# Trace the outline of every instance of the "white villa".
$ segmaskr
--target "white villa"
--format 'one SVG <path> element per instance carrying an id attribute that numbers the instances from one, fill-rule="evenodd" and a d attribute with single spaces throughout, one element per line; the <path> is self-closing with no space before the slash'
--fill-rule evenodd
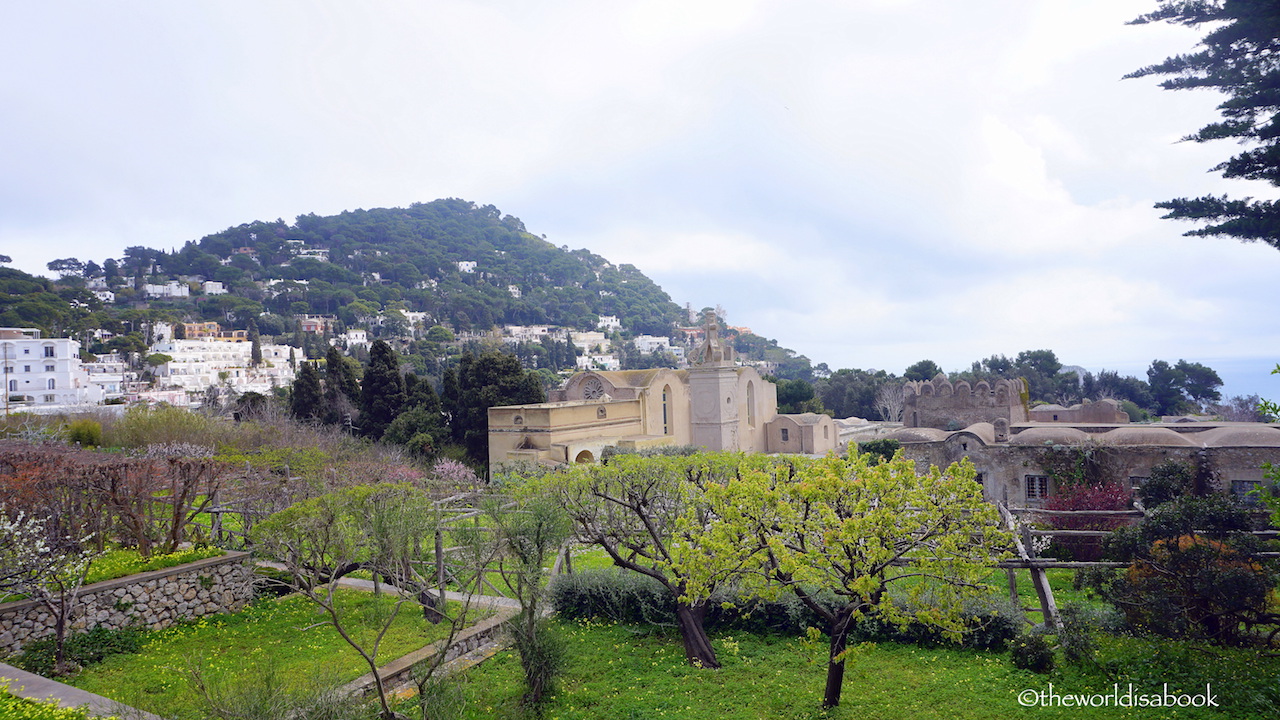
<path id="1" fill-rule="evenodd" d="M 0 328 L 0 357 L 5 385 L 4 406 L 6 412 L 17 409 L 36 412 L 50 412 L 71 407 L 101 403 L 105 396 L 103 388 L 92 381 L 80 361 L 80 342 L 64 338 L 41 338 L 41 330 L 33 328 Z"/>

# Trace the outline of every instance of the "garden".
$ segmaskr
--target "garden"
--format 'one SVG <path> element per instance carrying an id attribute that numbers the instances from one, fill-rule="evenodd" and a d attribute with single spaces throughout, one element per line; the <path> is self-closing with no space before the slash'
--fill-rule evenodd
<path id="1" fill-rule="evenodd" d="M 1091 717 L 1272 717 L 1280 704 L 1280 623 L 1274 541 L 1254 533 L 1272 518 L 1226 495 L 1202 492 L 1171 469 L 1139 494 L 1147 514 L 1089 540 L 1103 562 L 1047 571 L 1015 554 L 1016 537 L 1049 537 L 1054 528 L 1024 518 L 1001 521 L 965 463 L 919 475 L 910 461 L 867 454 L 821 459 L 712 454 L 614 455 L 608 463 L 559 469 L 510 468 L 485 487 L 450 468 L 420 467 L 350 439 L 307 436 L 305 427 L 272 433 L 250 423 L 188 427 L 182 442 L 147 443 L 148 432 L 168 433 L 158 411 L 127 415 L 96 437 L 106 451 L 26 439 L 0 448 L 0 479 L 5 491 L 2 590 L 45 602 L 63 629 L 7 660 L 167 718 L 348 717 L 758 718 L 1075 717 L 1086 703 Z M 94 628 L 64 602 L 93 580 L 209 557 L 246 548 L 275 569 L 260 572 L 255 599 L 230 613 L 197 617 L 165 627 Z M 506 649 L 464 672 L 453 672 L 442 650 L 487 614 L 474 598 L 502 594 L 521 607 L 506 623 Z M 1032 573 L 1044 573 L 1058 610 L 1044 614 Z M 408 672 L 392 677 L 387 662 L 429 646 Z M 366 675 L 365 693 L 353 696 L 346 684 Z M 1071 534 L 1050 553 L 1070 553 Z M 1016 568 L 1012 600 L 1006 568 Z"/>

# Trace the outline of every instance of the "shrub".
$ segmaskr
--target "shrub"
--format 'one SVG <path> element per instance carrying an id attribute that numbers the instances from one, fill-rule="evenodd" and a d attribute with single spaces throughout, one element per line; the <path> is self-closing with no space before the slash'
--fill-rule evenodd
<path id="1" fill-rule="evenodd" d="M 1195 469 L 1190 463 L 1173 460 L 1167 460 L 1156 465 L 1151 469 L 1149 477 L 1136 492 L 1146 508 L 1152 510 L 1165 503 L 1192 492 L 1195 481 Z"/>
<path id="2" fill-rule="evenodd" d="M 1019 637 L 1012 642 L 1010 649 L 1012 663 L 1017 668 L 1039 673 L 1047 673 L 1053 670 L 1054 664 L 1054 657 L 1053 652 L 1046 638 L 1040 634 L 1028 634 Z"/>
<path id="3" fill-rule="evenodd" d="M 1048 500 L 1045 507 L 1050 510 L 1104 510 L 1108 511 L 1129 509 L 1130 505 L 1130 493 L 1116 483 L 1067 485 L 1059 495 Z M 1061 555 L 1080 561 L 1097 561 L 1103 553 L 1101 539 L 1088 537 L 1056 537 L 1053 542 Z M 1055 529 L 1078 530 L 1112 530 L 1125 524 L 1127 520 L 1103 516 L 1073 516 L 1052 517 L 1051 524 Z"/>
<path id="4" fill-rule="evenodd" d="M 1092 635 L 1093 622 L 1088 610 L 1078 605 L 1071 604 L 1062 608 L 1060 612 L 1061 623 L 1058 634 L 1059 644 L 1063 652 L 1064 658 L 1069 664 L 1078 665 L 1093 663 L 1095 648 Z"/>
<path id="5" fill-rule="evenodd" d="M 1217 494 L 1200 497 L 1183 496 L 1159 506 L 1140 526 L 1119 530 L 1106 542 L 1111 555 L 1133 562 L 1127 570 L 1095 573 L 1090 582 L 1121 612 L 1132 629 L 1174 637 L 1203 639 L 1222 644 L 1246 643 L 1254 639 L 1253 632 L 1276 627 L 1278 619 L 1270 607 L 1278 575 L 1270 562 L 1260 555 L 1261 542 L 1246 533 L 1251 523 L 1247 509 L 1230 496 Z"/>
<path id="6" fill-rule="evenodd" d="M 102 424 L 92 419 L 79 419 L 68 424 L 66 432 L 68 441 L 86 447 L 96 447 L 102 445 Z"/>
<path id="7" fill-rule="evenodd" d="M 515 623 L 511 625 L 512 639 L 519 655 L 527 689 L 524 700 L 529 706 L 536 706 L 544 702 L 553 690 L 556 678 L 561 674 L 566 664 L 566 645 L 563 639 L 544 618 L 532 626 L 532 632 L 525 631 L 523 623 Z"/>
<path id="8" fill-rule="evenodd" d="M 111 630 L 101 626 L 97 626 L 87 632 L 69 636 L 66 641 L 65 650 L 67 660 L 81 666 L 97 663 L 112 655 L 137 652 L 141 646 L 143 630 L 132 626 L 116 630 Z M 55 640 L 51 637 L 27 644 L 21 653 L 13 659 L 13 664 L 27 671 L 48 677 L 54 673 L 55 657 Z"/>
<path id="9" fill-rule="evenodd" d="M 997 651 L 1003 651 L 1018 634 L 1024 623 L 1021 610 L 1005 599 L 990 597 L 968 602 L 963 609 L 967 630 L 959 643 L 960 647 Z M 887 623 L 875 616 L 869 616 L 860 620 L 851 635 L 861 642 L 894 642 L 929 646 L 936 645 L 957 644 L 947 640 L 937 628 L 916 622 L 905 626 Z"/>
<path id="10" fill-rule="evenodd" d="M 556 576 L 550 584 L 553 605 L 561 616 L 573 619 L 599 618 L 621 623 L 675 627 L 675 606 L 670 594 L 656 580 L 616 569 L 590 570 Z M 739 597 L 729 593 L 713 594 L 703 623 L 707 629 L 799 635 L 809 627 L 825 627 L 824 621 L 791 592 L 773 600 Z M 960 644 L 966 647 L 1000 650 L 1016 635 L 1022 623 L 1020 611 L 1007 601 L 992 598 L 969 603 L 965 609 L 969 630 Z M 948 644 L 939 631 L 918 623 L 900 626 L 869 616 L 861 619 L 850 635 L 857 641 L 884 641 L 920 644 Z M 834 608 L 841 601 L 833 595 L 820 592 L 815 600 Z"/>

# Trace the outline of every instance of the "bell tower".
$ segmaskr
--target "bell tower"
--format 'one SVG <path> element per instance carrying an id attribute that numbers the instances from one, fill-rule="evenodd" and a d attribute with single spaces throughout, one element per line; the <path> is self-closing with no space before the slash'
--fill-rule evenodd
<path id="1" fill-rule="evenodd" d="M 688 371 L 691 408 L 691 430 L 692 442 L 709 450 L 721 450 L 734 451 L 739 449 L 738 429 L 739 423 L 738 373 L 733 358 L 733 349 L 723 343 L 719 335 L 720 326 L 715 315 L 710 315 L 705 326 L 705 338 L 699 350 L 699 360 Z"/>

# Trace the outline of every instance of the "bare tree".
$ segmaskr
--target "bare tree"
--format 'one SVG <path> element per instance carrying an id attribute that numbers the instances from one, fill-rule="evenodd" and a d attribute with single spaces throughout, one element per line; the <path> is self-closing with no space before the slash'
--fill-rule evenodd
<path id="1" fill-rule="evenodd" d="M 875 408 L 885 422 L 902 422 L 904 399 L 902 387 L 896 383 L 886 383 L 881 386 L 876 395 L 875 402 Z"/>

